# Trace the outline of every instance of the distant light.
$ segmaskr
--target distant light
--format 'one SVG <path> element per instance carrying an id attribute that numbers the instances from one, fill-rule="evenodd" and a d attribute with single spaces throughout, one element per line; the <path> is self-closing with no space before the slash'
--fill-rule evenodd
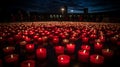
<path id="1" fill-rule="evenodd" d="M 61 11 L 64 11 L 66 9 L 62 8 L 61 7 Z"/>
<path id="2" fill-rule="evenodd" d="M 74 10 L 69 10 L 72 12 L 74 12 Z"/>

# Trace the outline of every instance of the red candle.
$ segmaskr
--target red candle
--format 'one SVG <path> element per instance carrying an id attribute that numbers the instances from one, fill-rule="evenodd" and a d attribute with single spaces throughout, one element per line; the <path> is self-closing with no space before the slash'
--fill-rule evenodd
<path id="1" fill-rule="evenodd" d="M 55 49 L 56 55 L 64 54 L 64 47 L 62 46 L 55 46 Z"/>
<path id="2" fill-rule="evenodd" d="M 26 37 L 25 36 L 25 41 L 28 43 L 30 43 L 31 39 L 32 38 Z"/>
<path id="3" fill-rule="evenodd" d="M 33 52 L 34 50 L 34 44 L 27 44 L 26 47 L 27 52 Z"/>
<path id="4" fill-rule="evenodd" d="M 24 47 L 27 43 L 26 41 L 21 41 L 20 43 L 20 47 Z"/>
<path id="5" fill-rule="evenodd" d="M 99 43 L 95 43 L 97 44 L 94 44 L 94 47 L 95 51 L 101 51 L 103 45 Z"/>
<path id="6" fill-rule="evenodd" d="M 15 65 L 18 61 L 18 55 L 16 54 L 13 54 L 5 56 L 5 61 L 6 63 L 10 63 L 14 64 L 15 62 Z"/>
<path id="7" fill-rule="evenodd" d="M 103 36 L 99 37 L 99 38 L 101 42 L 105 42 L 105 38 L 106 37 Z"/>
<path id="8" fill-rule="evenodd" d="M 89 51 L 83 50 L 79 50 L 78 53 L 78 57 L 79 61 L 84 62 L 88 62 L 89 58 Z"/>
<path id="9" fill-rule="evenodd" d="M 58 44 L 59 42 L 59 38 L 58 37 L 54 37 L 52 41 L 54 44 Z"/>
<path id="10" fill-rule="evenodd" d="M 113 55 L 113 51 L 108 48 L 109 49 L 102 49 L 102 53 L 105 58 L 111 58 Z"/>
<path id="11" fill-rule="evenodd" d="M 5 54 L 9 54 L 14 53 L 15 48 L 10 46 L 3 48 L 3 50 Z"/>
<path id="12" fill-rule="evenodd" d="M 32 35 L 30 36 L 34 35 L 34 32 L 33 31 L 29 31 L 29 35 Z"/>
<path id="13" fill-rule="evenodd" d="M 38 43 L 40 44 L 44 41 L 43 40 L 40 36 L 38 39 Z"/>
<path id="14" fill-rule="evenodd" d="M 94 54 L 95 55 L 91 55 L 90 58 L 90 63 L 93 64 L 98 65 L 103 64 L 104 60 L 104 57 L 103 56 Z"/>
<path id="15" fill-rule="evenodd" d="M 48 38 L 47 36 L 43 36 L 42 38 L 43 42 L 46 42 Z"/>
<path id="16" fill-rule="evenodd" d="M 67 52 L 70 53 L 74 53 L 75 49 L 75 44 L 67 44 L 66 47 Z"/>
<path id="17" fill-rule="evenodd" d="M 93 65 L 102 65 L 104 61 L 104 57 L 103 56 L 94 54 L 95 55 L 91 55 L 90 58 L 90 63 Z"/>
<path id="18" fill-rule="evenodd" d="M 61 43 L 65 44 L 65 45 L 69 43 L 69 40 L 67 39 L 63 39 L 63 42 Z"/>
<path id="19" fill-rule="evenodd" d="M 88 43 L 88 39 L 89 38 L 85 37 L 83 38 L 82 39 L 83 44 L 84 43 Z"/>
<path id="20" fill-rule="evenodd" d="M 34 38 L 35 41 L 38 40 L 39 36 L 35 35 Z"/>
<path id="21" fill-rule="evenodd" d="M 46 48 L 38 48 L 36 51 L 36 55 L 38 59 L 45 59 L 47 56 L 47 52 Z"/>
<path id="22" fill-rule="evenodd" d="M 96 35 L 95 34 L 91 34 L 90 37 L 91 39 L 95 39 L 96 37 Z"/>
<path id="23" fill-rule="evenodd" d="M 67 55 L 60 55 L 57 57 L 58 65 L 60 67 L 69 67 L 70 61 L 70 57 Z"/>
<path id="24" fill-rule="evenodd" d="M 27 61 L 23 61 L 21 64 L 21 67 L 35 67 L 35 61 L 33 60 L 25 60 Z"/>
<path id="25" fill-rule="evenodd" d="M 0 37 L 0 43 L 4 42 L 5 39 L 2 37 Z"/>
<path id="26" fill-rule="evenodd" d="M 73 35 L 71 38 L 70 36 L 70 41 L 74 42 L 78 39 L 77 38 L 76 39 Z"/>
<path id="27" fill-rule="evenodd" d="M 82 50 L 86 50 L 90 51 L 90 46 L 88 45 L 82 45 L 81 48 Z"/>

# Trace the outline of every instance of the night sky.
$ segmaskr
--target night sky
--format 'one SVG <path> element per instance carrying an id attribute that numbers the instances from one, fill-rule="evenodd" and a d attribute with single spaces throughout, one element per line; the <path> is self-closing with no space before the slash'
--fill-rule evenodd
<path id="1" fill-rule="evenodd" d="M 8 9 L 12 10 L 18 8 L 28 11 L 44 12 L 55 12 L 59 10 L 61 6 L 67 6 L 68 8 L 68 12 L 78 13 L 81 12 L 81 9 L 86 8 L 88 8 L 88 12 L 91 13 L 100 12 L 111 11 L 116 10 L 120 10 L 120 1 L 118 0 L 0 0 L 0 10 L 3 9 Z"/>

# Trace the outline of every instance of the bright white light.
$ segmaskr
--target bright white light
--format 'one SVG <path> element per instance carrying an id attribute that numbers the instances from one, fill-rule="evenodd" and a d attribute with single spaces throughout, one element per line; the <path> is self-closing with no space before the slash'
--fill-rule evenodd
<path id="1" fill-rule="evenodd" d="M 62 8 L 61 7 L 61 11 L 64 11 L 66 9 Z"/>
<path id="2" fill-rule="evenodd" d="M 72 12 L 75 10 L 70 10 Z"/>

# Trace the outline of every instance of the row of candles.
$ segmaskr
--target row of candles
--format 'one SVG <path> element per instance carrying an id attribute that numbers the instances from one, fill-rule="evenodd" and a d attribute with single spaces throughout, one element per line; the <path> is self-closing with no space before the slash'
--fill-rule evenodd
<path id="1" fill-rule="evenodd" d="M 13 40 L 14 41 L 16 41 L 16 40 L 20 42 L 20 41 L 24 40 L 28 42 L 28 43 L 33 39 L 35 42 L 38 41 L 36 42 L 47 41 L 43 39 L 46 39 L 53 38 L 53 43 L 59 43 L 60 38 L 63 39 L 67 39 L 67 38 L 71 41 L 75 41 L 80 38 L 82 39 L 82 42 L 87 42 L 91 40 L 91 39 L 93 40 L 98 39 L 102 42 L 105 42 L 107 36 L 109 36 L 110 39 L 111 37 L 111 43 L 112 41 L 116 42 L 120 37 L 118 32 L 115 32 L 118 30 L 113 31 L 113 30 L 108 31 L 110 30 L 103 31 L 99 30 L 98 28 L 99 26 L 100 25 L 100 29 L 102 28 L 102 26 L 100 23 L 99 25 L 95 24 L 89 25 L 88 24 L 88 28 L 85 22 L 85 24 L 77 24 L 79 23 L 75 24 L 77 23 L 73 24 L 74 23 L 66 24 L 65 22 L 66 26 L 64 26 L 64 24 L 59 25 L 61 24 L 59 22 L 58 25 L 55 24 L 56 26 L 60 26 L 61 27 L 55 27 L 54 24 L 52 25 L 50 26 L 48 22 L 48 25 L 46 24 L 41 25 L 43 24 L 39 25 L 41 26 L 37 26 L 31 25 L 32 26 L 27 26 L 23 24 L 24 25 L 20 25 L 19 24 L 17 28 L 17 25 L 13 25 L 5 27 L 3 26 L 3 28 L 1 26 L 0 30 L 2 30 L 3 29 L 2 33 L 1 31 L 0 34 L 0 42 L 3 42 L 4 41 L 5 43 L 6 39 L 9 43 L 13 43 L 14 44 Z M 16 27 L 15 31 L 14 28 L 14 27 Z M 105 27 L 107 28 L 107 24 Z M 119 30 L 119 26 L 117 29 Z M 108 32 L 105 34 L 103 33 Z M 72 29 L 76 28 L 75 29 L 75 30 Z M 92 28 L 90 27 L 93 26 Z M 45 26 L 43 25 L 47 25 Z M 10 30 L 9 28 L 10 26 Z M 98 35 L 97 33 L 98 31 Z M 20 29 L 19 27 L 20 26 Z M 71 27 L 72 26 L 74 27 Z M 5 31 L 4 29 L 5 28 Z"/>
<path id="2" fill-rule="evenodd" d="M 101 46 L 95 46 L 95 50 L 100 50 L 102 51 L 102 55 L 96 54 L 90 55 L 90 53 L 91 47 L 88 45 L 82 45 L 80 50 L 78 50 L 78 60 L 82 62 L 88 63 L 90 59 L 90 63 L 99 64 L 103 64 L 104 62 L 104 58 L 112 58 L 113 54 L 113 51 L 109 49 L 102 49 L 101 44 L 98 44 Z M 58 61 L 58 65 L 61 66 L 61 65 L 66 67 L 67 66 L 70 64 L 71 58 L 69 55 L 65 54 L 65 48 L 66 47 L 62 46 L 58 45 L 60 46 L 54 46 L 55 52 L 58 58 L 57 61 Z M 12 54 L 15 48 L 13 47 L 7 47 L 3 49 L 4 51 L 4 53 L 11 53 L 11 54 L 6 56 L 5 59 L 6 63 L 16 63 L 19 59 L 18 55 L 16 54 Z M 46 59 L 47 55 L 47 49 L 42 47 L 43 48 L 40 48 L 36 49 L 36 56 L 39 60 L 43 60 Z M 72 54 L 75 52 L 75 46 L 77 45 L 73 44 L 68 44 L 67 43 L 66 48 L 67 53 Z M 33 52 L 34 50 L 34 44 L 26 44 L 26 51 L 29 52 Z M 30 62 L 28 63 L 28 67 L 34 67 L 35 64 Z M 27 61 L 23 63 L 22 63 L 21 67 L 24 67 L 26 66 L 26 63 L 25 66 L 23 64 L 25 63 L 29 61 Z M 97 44 L 99 43 L 95 44 L 95 45 L 99 45 Z M 33 66 L 30 66 L 31 65 Z"/>

